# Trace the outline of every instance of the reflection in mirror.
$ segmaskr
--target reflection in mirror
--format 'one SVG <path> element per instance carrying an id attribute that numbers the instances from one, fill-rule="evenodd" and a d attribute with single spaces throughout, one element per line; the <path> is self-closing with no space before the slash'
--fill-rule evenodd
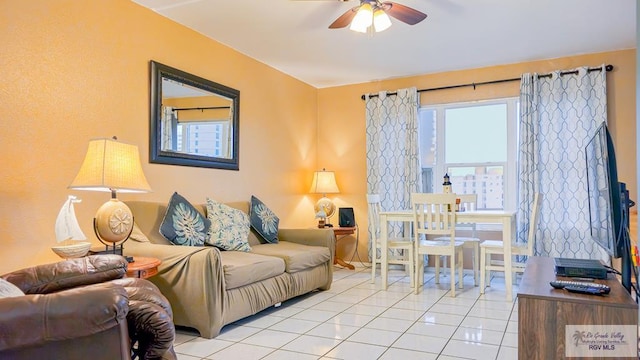
<path id="1" fill-rule="evenodd" d="M 151 162 L 238 170 L 238 116 L 239 92 L 219 84 L 152 61 L 151 63 L 152 77 Z"/>

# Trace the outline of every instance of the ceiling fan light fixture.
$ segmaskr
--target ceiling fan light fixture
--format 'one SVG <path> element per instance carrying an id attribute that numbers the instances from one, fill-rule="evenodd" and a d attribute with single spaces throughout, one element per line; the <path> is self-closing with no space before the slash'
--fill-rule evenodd
<path id="1" fill-rule="evenodd" d="M 389 17 L 385 12 L 385 11 L 379 8 L 374 12 L 373 17 L 373 21 L 374 27 L 376 32 L 380 32 L 385 30 L 389 28 L 391 26 L 391 22 Z"/>
<path id="2" fill-rule="evenodd" d="M 349 29 L 357 32 L 366 33 L 368 27 L 372 26 L 373 20 L 373 12 L 372 7 L 370 3 L 365 3 L 361 5 L 352 21 Z"/>

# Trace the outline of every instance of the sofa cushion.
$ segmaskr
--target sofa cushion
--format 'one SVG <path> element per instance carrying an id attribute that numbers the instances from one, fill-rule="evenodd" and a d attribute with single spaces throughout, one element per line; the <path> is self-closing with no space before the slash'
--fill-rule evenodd
<path id="1" fill-rule="evenodd" d="M 249 214 L 251 227 L 258 233 L 265 242 L 270 243 L 278 243 L 278 232 L 279 218 L 260 200 L 256 197 L 252 195 L 251 200 Z"/>
<path id="2" fill-rule="evenodd" d="M 207 198 L 207 217 L 211 222 L 211 226 L 207 240 L 207 244 L 215 246 L 224 250 L 233 251 L 240 251 L 247 252 L 251 250 L 248 240 L 250 229 L 250 224 L 248 215 L 242 211 L 221 203 L 219 203 L 212 199 Z"/>
<path id="3" fill-rule="evenodd" d="M 128 239 L 133 240 L 139 242 L 149 243 L 150 242 L 147 236 L 144 234 L 135 221 L 134 220 L 133 228 L 131 234 L 130 234 Z"/>
<path id="4" fill-rule="evenodd" d="M 304 245 L 285 241 L 281 241 L 276 244 L 263 244 L 252 246 L 252 253 L 281 258 L 285 263 L 285 271 L 288 273 L 293 273 L 311 268 L 327 262 L 331 257 L 329 249 L 325 247 Z"/>
<path id="5" fill-rule="evenodd" d="M 184 197 L 175 192 L 171 198 L 159 230 L 162 235 L 175 245 L 203 246 L 209 230 L 211 222 L 200 214 Z"/>
<path id="6" fill-rule="evenodd" d="M 220 256 L 227 290 L 236 288 L 257 282 L 282 274 L 285 270 L 285 263 L 281 258 L 243 252 L 227 251 L 221 251 Z"/>

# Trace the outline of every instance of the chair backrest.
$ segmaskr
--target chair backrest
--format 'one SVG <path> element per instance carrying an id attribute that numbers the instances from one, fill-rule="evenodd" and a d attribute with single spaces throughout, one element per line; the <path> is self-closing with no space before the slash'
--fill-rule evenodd
<path id="1" fill-rule="evenodd" d="M 533 251 L 538 222 L 542 200 L 543 200 L 543 194 L 539 193 L 535 193 L 530 216 L 529 224 L 529 228 L 527 242 L 527 256 L 533 256 Z"/>
<path id="2" fill-rule="evenodd" d="M 371 238 L 372 244 L 376 245 L 380 234 L 380 222 L 381 200 L 379 194 L 367 194 L 368 214 L 368 226 Z"/>
<path id="3" fill-rule="evenodd" d="M 419 241 L 422 234 L 425 238 L 429 235 L 434 235 L 440 237 L 445 236 L 449 236 L 452 243 L 455 242 L 455 234 L 456 216 L 455 212 L 456 194 L 411 193 L 412 208 L 414 217 L 414 234 L 416 243 L 420 242 Z"/>

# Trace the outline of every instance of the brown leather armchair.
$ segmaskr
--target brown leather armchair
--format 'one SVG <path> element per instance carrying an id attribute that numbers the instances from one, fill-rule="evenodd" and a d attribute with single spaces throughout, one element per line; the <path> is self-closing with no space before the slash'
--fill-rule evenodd
<path id="1" fill-rule="evenodd" d="M 0 359 L 89 359 L 93 360 L 136 359 L 176 359 L 172 344 L 175 336 L 171 308 L 168 302 L 153 284 L 143 279 L 125 278 L 127 262 L 123 257 L 116 255 L 96 255 L 37 266 L 13 272 L 0 276 L 21 289 L 26 295 L 0 299 Z"/>

